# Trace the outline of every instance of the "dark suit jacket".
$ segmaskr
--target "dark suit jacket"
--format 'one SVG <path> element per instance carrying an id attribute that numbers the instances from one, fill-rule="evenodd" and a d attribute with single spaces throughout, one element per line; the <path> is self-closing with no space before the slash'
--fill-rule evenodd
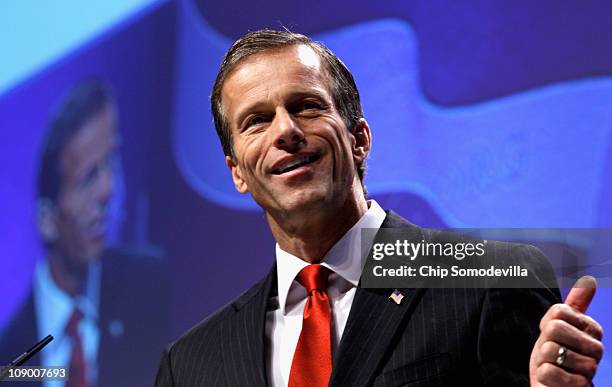
<path id="1" fill-rule="evenodd" d="M 167 342 L 168 336 L 167 311 L 169 291 L 159 258 L 124 251 L 110 250 L 102 259 L 102 270 L 99 319 L 100 337 L 98 357 L 98 387 L 121 387 L 150 386 L 153 382 L 159 358 L 159 353 Z M 37 327 L 33 295 L 31 293 L 0 336 L 0 363 L 5 365 L 38 341 L 39 334 Z M 24 365 L 39 365 L 41 361 L 38 354 Z M 19 382 L 19 386 L 40 386 L 40 383 Z"/>
<path id="2" fill-rule="evenodd" d="M 559 302 L 560 296 L 557 289 L 402 289 L 406 298 L 399 306 L 387 299 L 393 289 L 370 289 L 358 287 L 341 341 L 334 357 L 330 386 L 429 386 L 468 385 L 507 386 L 528 385 L 528 363 L 532 348 L 539 334 L 539 321 L 551 304 Z M 265 386 L 267 382 L 265 346 L 265 316 L 268 299 L 276 293 L 276 271 L 274 267 L 267 276 L 241 296 L 190 330 L 163 353 L 156 383 L 156 387 L 219 386 Z M 499 243 L 498 249 L 521 258 L 527 267 L 540 269 L 546 277 L 553 274 L 545 257 L 532 246 Z M 417 227 L 390 211 L 383 224 L 383 228 L 405 228 L 417 243 L 425 235 L 431 236 L 436 233 Z"/>

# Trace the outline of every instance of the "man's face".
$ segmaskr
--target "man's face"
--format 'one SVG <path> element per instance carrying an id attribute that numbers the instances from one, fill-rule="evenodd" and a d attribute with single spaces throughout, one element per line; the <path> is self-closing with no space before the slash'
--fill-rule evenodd
<path id="1" fill-rule="evenodd" d="M 114 108 L 107 106 L 90 118 L 68 142 L 62 151 L 59 160 L 61 181 L 59 194 L 55 210 L 55 222 L 57 230 L 57 237 L 54 248 L 71 264 L 83 267 L 99 257 L 103 251 L 107 226 L 107 203 L 111 195 L 113 178 L 112 160 L 116 146 L 116 120 Z"/>
<path id="2" fill-rule="evenodd" d="M 268 212 L 287 213 L 324 206 L 342 206 L 348 194 L 355 193 L 355 186 L 361 187 L 354 164 L 365 156 L 361 145 L 356 143 L 353 133 L 348 129 L 333 103 L 328 74 L 316 53 L 309 46 L 300 45 L 256 54 L 237 66 L 227 79 L 222 90 L 223 109 L 231 130 L 235 159 L 226 158 L 236 187 L 241 193 L 250 192 L 256 202 Z M 367 147 L 369 151 L 369 127 Z"/>

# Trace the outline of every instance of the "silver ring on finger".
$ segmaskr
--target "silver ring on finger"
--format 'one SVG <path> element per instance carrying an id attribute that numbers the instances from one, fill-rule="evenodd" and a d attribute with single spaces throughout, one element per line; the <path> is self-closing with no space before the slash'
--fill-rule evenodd
<path id="1" fill-rule="evenodd" d="M 563 366 L 567 356 L 568 350 L 566 347 L 562 346 L 560 346 L 558 351 L 558 355 L 555 361 L 556 364 L 561 367 Z"/>

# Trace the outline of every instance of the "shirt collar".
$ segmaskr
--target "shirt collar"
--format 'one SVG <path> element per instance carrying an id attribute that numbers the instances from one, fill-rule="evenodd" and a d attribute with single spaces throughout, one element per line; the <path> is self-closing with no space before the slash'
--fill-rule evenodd
<path id="1" fill-rule="evenodd" d="M 44 318 L 39 319 L 39 333 L 43 337 L 50 333 L 61 337 L 74 308 L 78 307 L 83 314 L 84 318 L 97 322 L 98 318 L 99 293 L 100 289 L 101 266 L 100 262 L 96 262 L 90 265 L 88 274 L 87 288 L 85 294 L 75 297 L 71 296 L 57 285 L 52 276 L 48 260 L 42 260 L 37 266 L 35 274 L 35 296 L 37 313 Z"/>
<path id="2" fill-rule="evenodd" d="M 375 200 L 368 200 L 369 208 L 354 226 L 346 232 L 342 237 L 328 252 L 322 260 L 321 264 L 327 267 L 356 287 L 359 281 L 362 269 L 362 263 L 368 249 L 362 252 L 361 229 L 368 228 L 379 229 L 387 215 Z M 283 314 L 286 313 L 286 304 L 292 284 L 300 271 L 310 264 L 283 250 L 276 243 L 276 252 L 277 274 L 279 305 Z M 373 240 L 363 241 L 363 246 L 370 246 L 373 241 L 374 233 L 366 233 L 368 238 Z"/>

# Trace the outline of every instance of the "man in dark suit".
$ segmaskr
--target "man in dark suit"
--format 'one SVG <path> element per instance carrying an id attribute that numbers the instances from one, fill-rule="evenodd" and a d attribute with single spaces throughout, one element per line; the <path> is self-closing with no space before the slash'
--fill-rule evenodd
<path id="1" fill-rule="evenodd" d="M 89 386 L 122 386 L 126 387 L 150 385 L 154 377 L 159 351 L 163 346 L 168 333 L 167 320 L 163 314 L 167 312 L 169 286 L 165 284 L 166 279 L 163 273 L 160 256 L 153 251 L 136 251 L 128 249 L 108 249 L 100 258 L 101 264 L 101 280 L 98 318 L 95 323 L 99 328 L 99 345 L 96 358 L 97 383 L 90 382 Z M 37 317 L 34 293 L 30 293 L 9 324 L 4 328 L 0 337 L 0 354 L 3 364 L 7 363 L 50 332 L 39 330 L 40 323 Z M 25 366 L 42 365 L 42 354 L 49 350 L 53 351 L 53 345 L 64 339 L 62 333 L 53 332 L 55 339 L 39 354 L 26 363 Z M 20 382 L 19 386 L 42 386 L 39 382 Z M 69 368 L 69 364 L 52 363 Z M 55 381 L 53 387 L 59 384 Z"/>
<path id="2" fill-rule="evenodd" d="M 68 368 L 70 375 L 67 382 L 52 382 L 52 386 L 136 386 L 153 380 L 158 356 L 153 355 L 162 348 L 167 334 L 166 312 L 168 290 L 165 285 L 160 256 L 152 250 L 108 249 L 106 240 L 109 226 L 109 203 L 113 192 L 114 168 L 118 136 L 116 110 L 113 98 L 107 88 L 98 81 L 82 82 L 69 91 L 53 118 L 42 149 L 38 181 L 38 222 L 39 232 L 46 249 L 46 257 L 38 262 L 34 275 L 32 290 L 0 336 L 0 363 L 5 364 L 50 333 L 55 339 L 26 365 L 61 366 Z"/>
<path id="3" fill-rule="evenodd" d="M 360 229 L 403 229 L 408 240 L 416 243 L 435 239 L 440 235 L 417 227 L 392 212 L 384 212 L 375 201 L 366 199 L 363 177 L 371 143 L 371 131 L 363 116 L 353 76 L 332 52 L 301 34 L 265 30 L 249 33 L 235 42 L 224 58 L 212 92 L 212 111 L 236 190 L 250 194 L 264 210 L 276 243 L 276 263 L 268 275 L 236 300 L 202 322 L 170 346 L 163 354 L 156 386 L 249 385 L 298 386 L 425 385 L 587 385 L 594 374 L 602 352 L 600 326 L 583 314 L 593 290 L 574 291 L 569 301 L 577 308 L 560 305 L 558 291 L 544 287 L 537 289 L 374 289 L 360 286 L 363 253 L 359 245 Z M 553 275 L 548 264 L 537 248 L 493 242 L 486 248 L 495 252 L 491 257 L 518 259 L 542 279 Z M 373 239 L 361 243 L 372 246 Z"/>

